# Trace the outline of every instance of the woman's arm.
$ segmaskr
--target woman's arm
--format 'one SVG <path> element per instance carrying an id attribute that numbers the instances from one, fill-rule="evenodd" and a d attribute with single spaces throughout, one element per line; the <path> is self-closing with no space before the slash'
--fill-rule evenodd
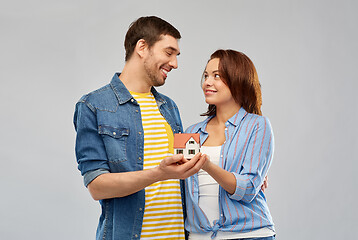
<path id="1" fill-rule="evenodd" d="M 263 186 L 267 188 L 267 182 L 265 185 L 265 179 L 269 166 L 270 166 L 273 152 L 273 137 L 271 127 L 269 121 L 265 118 L 261 118 L 253 128 L 250 139 L 247 144 L 247 149 L 242 165 L 233 167 L 230 171 L 225 170 L 209 161 L 209 158 L 202 168 L 204 170 L 219 183 L 219 185 L 227 191 L 231 195 L 230 197 L 238 201 L 242 200 L 248 202 L 252 201 Z"/>
<path id="2" fill-rule="evenodd" d="M 205 171 L 212 177 L 216 180 L 216 182 L 230 194 L 234 194 L 236 187 L 236 179 L 233 173 L 231 173 L 223 169 L 217 165 L 212 163 L 208 158 L 202 168 Z"/>
<path id="3" fill-rule="evenodd" d="M 243 159 L 241 164 L 232 168 L 234 174 L 236 179 L 236 188 L 235 193 L 230 196 L 230 198 L 247 202 L 251 202 L 259 192 L 266 176 L 272 160 L 274 147 L 274 142 L 272 130 L 269 120 L 265 117 L 259 117 L 255 122 L 249 138 Z"/>
<path id="4" fill-rule="evenodd" d="M 229 172 L 214 164 L 210 162 L 208 156 L 205 164 L 202 169 L 207 172 L 210 176 L 214 178 L 219 185 L 227 191 L 231 195 L 235 193 L 236 185 L 236 179 L 234 174 Z M 268 179 L 267 175 L 264 179 L 263 183 L 261 186 L 261 190 L 264 192 L 268 186 Z"/>

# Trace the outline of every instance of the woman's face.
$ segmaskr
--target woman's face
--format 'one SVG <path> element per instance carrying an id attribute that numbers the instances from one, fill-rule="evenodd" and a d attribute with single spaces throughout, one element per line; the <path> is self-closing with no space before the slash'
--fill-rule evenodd
<path id="1" fill-rule="evenodd" d="M 221 78 L 218 70 L 219 66 L 219 58 L 215 58 L 209 61 L 204 72 L 203 78 L 202 87 L 205 97 L 206 103 L 214 105 L 219 108 L 222 105 L 234 104 L 237 105 L 230 91 L 229 87 L 225 84 Z"/>

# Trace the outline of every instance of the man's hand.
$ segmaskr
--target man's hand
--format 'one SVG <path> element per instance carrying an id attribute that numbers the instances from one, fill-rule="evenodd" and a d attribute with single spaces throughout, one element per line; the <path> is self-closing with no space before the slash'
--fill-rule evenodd
<path id="1" fill-rule="evenodd" d="M 261 188 L 261 189 L 264 193 L 265 191 L 268 186 L 268 176 L 266 176 L 262 185 Z"/>
<path id="2" fill-rule="evenodd" d="M 207 156 L 205 154 L 197 153 L 190 161 L 185 159 L 183 155 L 181 154 L 174 155 L 170 157 L 167 157 L 161 161 L 160 165 L 156 169 L 159 175 L 162 180 L 173 179 L 184 179 L 189 177 L 198 172 L 204 164 L 206 160 Z"/>

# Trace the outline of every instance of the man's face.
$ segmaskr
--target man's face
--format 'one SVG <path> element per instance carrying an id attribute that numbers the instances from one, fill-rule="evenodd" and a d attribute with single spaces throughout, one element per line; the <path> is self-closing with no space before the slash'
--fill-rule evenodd
<path id="1" fill-rule="evenodd" d="M 173 37 L 169 35 L 162 35 L 160 40 L 154 44 L 151 48 L 148 49 L 148 53 L 144 59 L 144 68 L 148 77 L 149 84 L 152 86 L 160 86 L 164 84 L 168 73 L 174 68 L 175 70 L 178 66 L 177 57 L 180 53 L 178 42 L 178 40 Z"/>

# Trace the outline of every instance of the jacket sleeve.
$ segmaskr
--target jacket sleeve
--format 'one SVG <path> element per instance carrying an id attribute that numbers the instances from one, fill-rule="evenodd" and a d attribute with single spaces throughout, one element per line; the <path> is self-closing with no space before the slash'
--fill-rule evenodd
<path id="1" fill-rule="evenodd" d="M 109 171 L 109 168 L 107 160 L 107 156 L 102 138 L 98 132 L 98 126 L 96 116 L 96 109 L 89 104 L 84 101 L 81 101 L 76 104 L 76 107 L 74 117 L 74 123 L 77 134 L 76 139 L 76 144 L 75 149 L 78 166 L 78 168 L 83 176 L 86 173 L 91 171 L 100 169 Z"/>
<path id="2" fill-rule="evenodd" d="M 235 176 L 236 180 L 236 192 L 229 197 L 239 201 L 251 202 L 261 189 L 261 186 L 271 164 L 274 147 L 274 140 L 271 126 L 269 120 L 265 117 L 260 117 L 253 128 L 253 129 L 249 138 L 241 166 L 237 166 L 237 169 L 232 172 Z"/>
<path id="3" fill-rule="evenodd" d="M 183 128 L 182 121 L 180 115 L 179 109 L 174 101 L 173 102 L 175 114 L 175 119 L 177 120 L 179 127 L 179 131 L 182 132 L 183 132 Z"/>

